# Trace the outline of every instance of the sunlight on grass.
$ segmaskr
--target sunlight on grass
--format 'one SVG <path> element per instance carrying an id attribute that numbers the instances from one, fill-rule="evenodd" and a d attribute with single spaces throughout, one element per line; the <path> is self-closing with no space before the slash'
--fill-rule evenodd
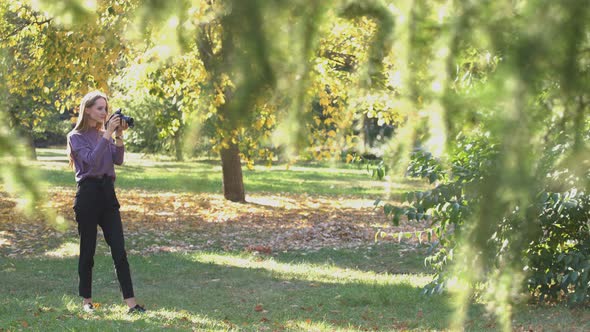
<path id="1" fill-rule="evenodd" d="M 44 256 L 57 258 L 74 257 L 78 256 L 79 250 L 79 244 L 74 242 L 65 242 L 59 247 L 50 251 L 45 251 Z"/>
<path id="2" fill-rule="evenodd" d="M 221 321 L 213 319 L 207 318 L 209 317 L 199 315 L 186 310 L 178 310 L 162 308 L 155 310 L 151 310 L 147 312 L 151 317 L 158 318 L 159 320 L 172 322 L 174 321 L 190 323 L 193 327 L 206 328 L 221 328 L 226 329 L 230 327 L 229 325 Z"/>
<path id="3" fill-rule="evenodd" d="M 7 246 L 9 246 L 13 243 L 8 239 L 6 237 L 6 235 L 9 233 L 5 231 L 0 231 L 0 247 Z"/>
<path id="4" fill-rule="evenodd" d="M 121 304 L 113 305 L 102 305 L 96 301 L 94 304 L 96 309 L 94 313 L 90 314 L 81 312 L 81 302 L 65 295 L 62 299 L 63 307 L 71 313 L 80 313 L 78 318 L 87 321 L 95 321 L 99 323 L 106 321 L 112 321 L 132 323 L 145 322 L 159 325 L 163 328 L 173 326 L 177 328 L 184 327 L 187 329 L 213 331 L 228 331 L 232 328 L 231 324 L 192 312 L 183 309 L 179 310 L 171 308 L 150 308 L 145 314 L 139 315 L 131 315 L 127 313 L 128 309 L 126 305 Z M 45 311 L 55 310 L 46 307 Z"/>
<path id="5" fill-rule="evenodd" d="M 221 321 L 216 320 L 196 314 L 190 312 L 186 310 L 177 310 L 162 308 L 154 309 L 150 308 L 145 314 L 139 315 L 131 315 L 127 314 L 128 307 L 122 305 L 110 305 L 112 306 L 99 308 L 95 314 L 86 316 L 88 320 L 99 320 L 97 321 L 110 320 L 127 321 L 131 322 L 140 320 L 144 320 L 158 322 L 164 322 L 167 324 L 185 324 L 190 325 L 194 328 L 207 329 L 205 330 L 218 329 L 227 330 L 230 326 Z"/>
<path id="6" fill-rule="evenodd" d="M 394 181 L 389 174 L 385 178 L 384 185 L 383 185 L 385 197 L 391 198 L 395 194 L 397 194 L 409 191 L 418 190 L 425 190 L 430 186 L 427 182 L 420 180 L 411 180 L 406 182 L 402 182 Z"/>
<path id="7" fill-rule="evenodd" d="M 298 331 L 323 331 L 342 332 L 346 332 L 359 331 L 359 329 L 355 327 L 345 328 L 340 327 L 336 328 L 336 327 L 328 323 L 324 322 L 315 322 L 310 319 L 306 320 L 294 321 L 289 321 L 286 325 L 287 328 L 292 329 Z"/>
<path id="8" fill-rule="evenodd" d="M 294 264 L 280 263 L 271 258 L 267 259 L 261 259 L 257 257 L 246 257 L 228 254 L 202 253 L 198 253 L 190 257 L 196 262 L 243 268 L 252 269 L 263 269 L 275 273 L 279 277 L 283 278 L 304 280 L 316 282 L 339 284 L 353 283 L 391 285 L 404 284 L 414 287 L 422 287 L 432 280 L 432 276 L 427 274 L 403 274 L 395 275 L 361 271 L 352 269 L 345 269 L 334 266 L 319 265 L 306 263 Z"/>
<path id="9" fill-rule="evenodd" d="M 361 169 L 353 169 L 355 168 L 347 169 L 339 168 L 335 165 L 330 167 L 315 167 L 295 166 L 291 166 L 287 167 L 287 165 L 274 165 L 270 167 L 258 167 L 255 169 L 260 170 L 267 169 L 279 171 L 285 171 L 308 172 L 317 172 L 321 169 L 321 173 L 342 174 L 359 174 L 365 171 Z"/>
<path id="10" fill-rule="evenodd" d="M 127 309 L 125 305 L 103 305 L 99 302 L 93 301 L 93 304 L 95 308 L 95 312 L 92 314 L 82 312 L 81 318 L 88 320 L 108 320 L 127 321 L 129 322 L 137 320 L 138 316 L 128 315 L 127 313 Z M 74 300 L 68 297 L 64 297 L 63 300 L 65 308 L 70 312 L 81 312 L 81 300 Z"/>
<path id="11" fill-rule="evenodd" d="M 374 208 L 375 200 L 373 199 L 365 199 L 341 197 L 334 199 L 315 198 L 307 199 L 303 202 L 300 200 L 284 195 L 286 194 L 268 195 L 251 194 L 253 195 L 247 195 L 246 201 L 257 205 L 280 208 L 287 210 L 304 208 L 309 209 L 334 208 L 349 208 L 353 209 Z"/>

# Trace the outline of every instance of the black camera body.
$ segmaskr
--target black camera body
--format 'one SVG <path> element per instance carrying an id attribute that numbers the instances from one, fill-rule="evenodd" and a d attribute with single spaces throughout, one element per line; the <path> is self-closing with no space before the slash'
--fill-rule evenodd
<path id="1" fill-rule="evenodd" d="M 132 117 L 126 116 L 122 113 L 122 109 L 118 108 L 113 114 L 114 115 L 119 115 L 122 121 L 125 121 L 127 124 L 129 128 L 134 127 L 134 120 Z M 108 120 L 105 124 L 105 128 L 106 128 L 108 124 Z M 109 120 L 110 122 L 110 119 Z"/>

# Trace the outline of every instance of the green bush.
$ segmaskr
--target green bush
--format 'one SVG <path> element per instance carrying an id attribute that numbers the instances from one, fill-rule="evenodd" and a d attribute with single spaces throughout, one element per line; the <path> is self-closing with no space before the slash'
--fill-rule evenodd
<path id="1" fill-rule="evenodd" d="M 471 137 L 460 137 L 457 144 L 451 153 L 451 159 L 447 168 L 451 171 L 446 174 L 442 163 L 427 152 L 418 150 L 413 153 L 407 172 L 408 176 L 425 178 L 435 184 L 434 188 L 424 191 L 406 193 L 403 198 L 409 205 L 401 207 L 386 204 L 384 210 L 392 219 L 395 224 L 399 223 L 400 217 L 405 215 L 410 220 L 427 220 L 431 222 L 433 233 L 437 235 L 437 240 L 432 246 L 430 256 L 425 259 L 437 272 L 435 280 L 424 289 L 428 293 L 442 292 L 445 288 L 447 263 L 452 261 L 458 238 L 467 221 L 473 216 L 475 207 L 482 205 L 481 184 L 489 175 L 500 148 L 483 135 Z M 525 264 L 528 290 L 541 301 L 567 300 L 571 303 L 585 302 L 590 295 L 590 228 L 590 195 L 570 187 L 562 192 L 549 191 L 549 184 L 545 184 L 538 194 L 538 199 L 527 207 L 527 211 L 535 211 L 536 226 L 532 241 L 521 254 Z M 489 246 L 495 253 L 496 264 L 500 264 L 506 246 L 511 239 L 511 234 L 520 223 L 517 211 L 523 207 L 514 205 L 514 213 L 504 216 L 502 221 L 497 224 L 493 237 L 487 240 Z M 562 152 L 558 144 L 549 149 L 544 161 L 548 165 L 554 165 L 555 156 Z M 554 172 L 563 178 L 568 172 Z M 488 266 L 491 271 L 495 266 Z"/>
<path id="2" fill-rule="evenodd" d="M 543 193 L 540 197 L 539 203 L 543 209 L 539 218 L 541 229 L 539 236 L 526 251 L 526 258 L 529 263 L 526 267 L 529 275 L 528 282 L 529 289 L 533 294 L 538 295 L 540 300 L 553 300 L 566 299 L 571 303 L 579 303 L 588 300 L 589 295 L 590 249 L 590 231 L 588 223 L 590 222 L 590 196 L 583 192 L 573 189 L 563 193 Z"/>

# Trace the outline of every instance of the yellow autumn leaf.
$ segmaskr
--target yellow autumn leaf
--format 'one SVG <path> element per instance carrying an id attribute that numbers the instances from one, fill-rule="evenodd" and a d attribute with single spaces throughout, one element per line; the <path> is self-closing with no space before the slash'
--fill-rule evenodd
<path id="1" fill-rule="evenodd" d="M 353 159 L 354 161 L 354 157 L 350 154 L 347 154 L 346 159 L 346 163 L 348 163 L 352 162 Z"/>
<path id="2" fill-rule="evenodd" d="M 254 162 L 251 160 L 247 160 L 247 161 L 246 165 L 249 170 L 254 170 Z"/>
<path id="3" fill-rule="evenodd" d="M 217 106 L 223 105 L 225 103 L 225 99 L 223 94 L 221 93 L 217 93 L 215 98 L 214 100 L 214 104 Z"/>
<path id="4" fill-rule="evenodd" d="M 260 118 L 256 120 L 254 124 L 254 128 L 258 130 L 260 130 L 263 126 L 265 122 L 265 120 L 261 118 Z"/>
<path id="5" fill-rule="evenodd" d="M 273 116 L 269 116 L 266 120 L 266 126 L 268 127 L 272 127 L 275 123 L 275 117 Z"/>

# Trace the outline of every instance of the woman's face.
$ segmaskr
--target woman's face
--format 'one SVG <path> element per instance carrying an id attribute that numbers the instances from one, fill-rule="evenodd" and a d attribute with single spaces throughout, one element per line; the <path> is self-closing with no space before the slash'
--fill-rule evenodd
<path id="1" fill-rule="evenodd" d="M 91 123 L 91 126 L 94 122 L 94 124 L 98 123 L 103 122 L 106 120 L 107 112 L 107 103 L 105 99 L 103 98 L 98 98 L 92 106 L 85 109 L 85 111 L 89 117 L 89 119 Z"/>

